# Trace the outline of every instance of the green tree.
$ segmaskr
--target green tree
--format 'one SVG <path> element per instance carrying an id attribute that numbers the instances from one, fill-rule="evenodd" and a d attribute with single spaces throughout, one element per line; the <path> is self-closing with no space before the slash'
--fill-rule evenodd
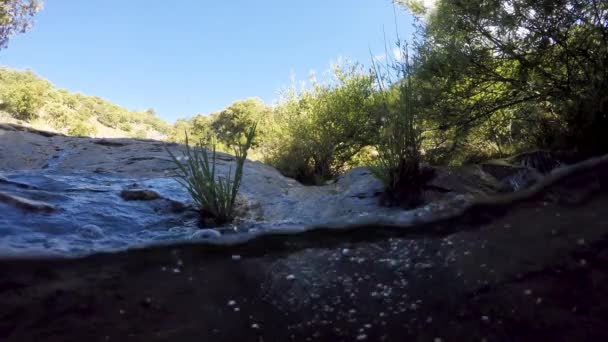
<path id="1" fill-rule="evenodd" d="M 168 139 L 170 141 L 184 144 L 186 141 L 186 136 L 190 136 L 193 141 L 198 141 L 195 136 L 193 139 L 192 128 L 192 123 L 185 119 L 178 119 L 174 124 L 169 134 Z"/>
<path id="2" fill-rule="evenodd" d="M 51 89 L 51 85 L 47 82 L 37 77 L 31 72 L 23 73 L 10 73 L 2 78 L 5 83 L 1 88 L 0 93 L 4 108 L 18 119 L 25 120 L 30 120 L 36 118 L 45 102 L 45 99 Z"/>
<path id="3" fill-rule="evenodd" d="M 211 117 L 207 115 L 197 115 L 192 119 L 191 124 L 193 137 L 197 138 L 197 142 L 206 146 L 209 146 L 216 143 L 216 133 L 212 126 L 213 122 Z M 224 150 L 223 147 L 219 149 Z"/>
<path id="4" fill-rule="evenodd" d="M 40 0 L 0 0 L 0 49 L 7 47 L 10 36 L 19 33 L 23 33 L 30 29 L 32 25 L 32 19 L 35 14 L 42 9 L 43 2 Z"/>
<path id="5" fill-rule="evenodd" d="M 235 102 L 220 112 L 212 114 L 212 121 L 211 126 L 219 141 L 229 147 L 237 146 L 244 139 L 249 128 L 269 113 L 270 109 L 265 105 L 261 99 L 257 98 L 251 98 Z M 264 134 L 262 126 L 260 131 L 256 133 L 256 140 L 252 143 L 254 147 L 258 145 L 258 140 L 263 139 Z"/>
<path id="6" fill-rule="evenodd" d="M 425 17 L 421 22 L 423 40 L 418 49 L 415 78 L 423 100 L 430 139 L 452 151 L 465 146 L 474 146 L 483 140 L 488 140 L 498 154 L 514 142 L 523 146 L 575 147 L 590 154 L 608 152 L 608 141 L 602 137 L 608 126 L 608 4 L 604 1 L 582 0 L 513 0 L 505 1 L 483 0 L 436 1 L 436 7 L 431 11 L 414 10 Z"/>
<path id="7" fill-rule="evenodd" d="M 361 69 L 359 65 L 343 65 L 334 69 L 334 79 L 326 84 L 314 82 L 311 90 L 305 89 L 298 94 L 292 87 L 283 101 L 273 112 L 274 126 L 270 131 L 272 137 L 265 138 L 273 147 L 268 148 L 267 160 L 285 174 L 306 183 L 319 183 L 336 176 L 344 170 L 348 163 L 363 148 L 372 144 L 378 136 L 379 118 L 375 107 L 377 98 L 374 86 L 374 77 Z"/>

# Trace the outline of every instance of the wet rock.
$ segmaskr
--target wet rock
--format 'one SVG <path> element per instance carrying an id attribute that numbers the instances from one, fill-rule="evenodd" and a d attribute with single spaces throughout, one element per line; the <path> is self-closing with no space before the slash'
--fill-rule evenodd
<path id="1" fill-rule="evenodd" d="M 501 186 L 499 190 L 503 192 L 515 191 L 527 188 L 539 181 L 543 176 L 564 165 L 572 163 L 576 160 L 575 154 L 571 152 L 557 152 L 540 150 L 521 153 L 511 157 L 501 159 L 493 160 L 480 164 L 483 171 L 490 175 L 500 182 Z"/>
<path id="2" fill-rule="evenodd" d="M 53 205 L 40 201 L 33 200 L 18 196 L 9 194 L 4 192 L 0 192 L 0 202 L 2 202 L 13 206 L 22 209 L 35 212 L 51 212 L 57 210 Z"/>
<path id="3" fill-rule="evenodd" d="M 129 143 L 121 140 L 114 140 L 103 139 L 99 140 L 94 140 L 93 143 L 100 145 L 114 147 L 120 147 L 129 145 Z"/>
<path id="4" fill-rule="evenodd" d="M 120 195 L 124 200 L 131 201 L 139 200 L 140 201 L 147 201 L 154 200 L 162 198 L 158 193 L 152 190 L 146 189 L 126 189 L 122 191 Z"/>
<path id="5" fill-rule="evenodd" d="M 485 162 L 480 165 L 483 171 L 498 180 L 501 181 L 513 176 L 519 173 L 528 172 L 528 168 L 524 166 L 520 166 L 511 164 L 507 161 L 503 160 L 493 160 L 491 161 Z"/>
<path id="6" fill-rule="evenodd" d="M 507 160 L 495 160 L 480 164 L 482 169 L 482 170 L 496 179 L 499 183 L 499 192 L 511 192 L 527 188 L 537 182 L 541 178 L 541 174 L 535 169 L 524 166 L 512 164 Z"/>
<path id="7" fill-rule="evenodd" d="M 32 185 L 14 181 L 8 179 L 4 177 L 0 176 L 0 184 L 5 184 L 15 186 L 19 188 L 26 189 L 36 189 L 38 188 Z"/>
<path id="8" fill-rule="evenodd" d="M 46 131 L 35 129 L 31 127 L 9 123 L 0 123 L 0 129 L 10 131 L 21 131 L 36 134 L 45 137 L 63 136 L 65 135 L 59 133 Z"/>
<path id="9" fill-rule="evenodd" d="M 185 211 L 190 208 L 190 206 L 182 202 L 173 200 L 170 200 L 169 205 L 170 203 L 170 210 L 175 213 L 180 213 Z"/>
<path id="10" fill-rule="evenodd" d="M 442 193 L 450 192 L 459 194 L 486 195 L 498 192 L 500 185 L 493 176 L 492 177 L 486 173 L 478 165 L 468 165 L 455 169 L 444 167 L 435 167 L 435 176 L 428 182 L 427 187 L 431 190 L 437 190 Z"/>
<path id="11" fill-rule="evenodd" d="M 507 159 L 510 164 L 522 166 L 531 169 L 535 170 L 542 174 L 546 174 L 559 167 L 564 164 L 571 163 L 574 157 L 574 153 L 562 152 L 557 152 L 541 150 L 536 150 L 534 151 L 524 152 Z"/>
<path id="12" fill-rule="evenodd" d="M 7 131 L 18 131 L 15 126 L 7 123 L 0 123 L 0 129 Z"/>

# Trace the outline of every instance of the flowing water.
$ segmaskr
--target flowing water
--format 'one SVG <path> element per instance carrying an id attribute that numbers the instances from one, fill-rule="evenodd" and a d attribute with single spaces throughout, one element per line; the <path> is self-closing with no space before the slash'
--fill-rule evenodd
<path id="1" fill-rule="evenodd" d="M 368 221 L 387 220 L 394 222 L 408 222 L 417 217 L 428 216 L 441 209 L 441 204 L 433 203 L 416 210 L 407 211 L 377 207 L 377 197 L 346 196 L 333 189 L 324 187 L 295 187 L 293 191 L 279 194 L 273 192 L 264 197 L 254 182 L 243 183 L 242 193 L 247 197 L 256 199 L 257 208 L 249 207 L 247 214 L 231 225 L 201 229 L 197 212 L 191 209 L 175 210 L 173 205 L 191 202 L 187 192 L 173 178 L 167 177 L 130 178 L 122 176 L 89 172 L 56 172 L 50 167 L 43 170 L 6 172 L 0 175 L 0 190 L 6 194 L 50 204 L 57 209 L 50 212 L 24 210 L 0 201 L 0 256 L 80 256 L 98 252 L 116 251 L 133 247 L 180 242 L 211 241 L 215 243 L 234 243 L 279 230 L 282 233 L 299 233 L 321 224 L 338 225 Z M 151 189 L 160 195 L 160 199 L 145 201 L 127 201 L 120 196 L 123 189 Z M 256 211 L 260 212 L 265 217 L 256 217 Z"/>
<path id="2" fill-rule="evenodd" d="M 0 202 L 0 253 L 4 255 L 42 254 L 79 255 L 97 251 L 110 251 L 157 241 L 179 241 L 190 240 L 201 236 L 196 217 L 193 213 L 177 213 L 170 210 L 170 200 L 183 202 L 187 200 L 184 192 L 172 178 L 131 179 L 94 174 L 57 174 L 30 171 L 4 174 L 4 178 L 12 182 L 1 185 L 3 192 L 47 203 L 57 207 L 56 211 L 47 213 L 33 212 L 18 209 Z M 146 201 L 125 201 L 120 196 L 121 189 L 133 187 L 154 188 L 166 200 Z"/>

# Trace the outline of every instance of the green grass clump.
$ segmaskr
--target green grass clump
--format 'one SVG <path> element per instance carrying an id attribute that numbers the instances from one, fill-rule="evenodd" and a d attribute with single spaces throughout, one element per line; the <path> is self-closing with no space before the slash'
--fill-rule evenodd
<path id="1" fill-rule="evenodd" d="M 185 161 L 180 161 L 171 151 L 167 150 L 178 169 L 178 176 L 176 180 L 185 187 L 198 207 L 203 219 L 211 219 L 216 224 L 223 224 L 233 220 L 235 199 L 242 181 L 243 167 L 255 135 L 256 127 L 255 123 L 239 141 L 235 149 L 236 165 L 234 176 L 231 167 L 227 176 L 216 175 L 216 153 L 215 144 L 212 144 L 211 153 L 211 159 L 209 159 L 208 150 L 201 142 L 195 147 L 190 147 L 186 133 L 186 148 L 182 153 Z"/>
<path id="2" fill-rule="evenodd" d="M 380 90 L 384 96 L 383 105 L 381 136 L 377 145 L 378 155 L 377 160 L 372 165 L 370 170 L 385 184 L 384 204 L 411 207 L 422 204 L 422 195 L 421 191 L 424 181 L 420 169 L 420 133 L 416 127 L 416 110 L 415 110 L 411 68 L 408 61 L 407 44 L 401 53 L 406 57 L 401 61 L 396 61 L 387 67 L 388 70 L 396 70 L 398 81 L 387 87 L 384 82 L 386 78 L 381 75 L 379 69 L 375 68 Z"/>

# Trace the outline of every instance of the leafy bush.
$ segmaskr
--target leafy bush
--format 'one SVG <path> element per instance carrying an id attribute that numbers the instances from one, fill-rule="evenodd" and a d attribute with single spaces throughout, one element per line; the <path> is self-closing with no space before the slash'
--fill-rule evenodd
<path id="1" fill-rule="evenodd" d="M 604 137 L 608 126 L 608 18 L 608 2 L 571 0 L 555 1 L 516 0 L 512 1 L 436 1 L 432 10 L 424 11 L 424 1 L 400 1 L 396 1 L 409 7 L 413 13 L 424 16 L 421 22 L 421 42 L 417 50 L 416 80 L 421 92 L 427 130 L 433 132 L 424 136 L 436 146 L 445 149 L 449 155 L 463 161 L 505 155 L 532 148 L 576 149 L 584 154 L 591 155 L 608 152 L 608 140 Z"/>
<path id="2" fill-rule="evenodd" d="M 292 88 L 283 101 L 273 112 L 273 126 L 269 128 L 265 142 L 259 143 L 265 150 L 265 160 L 280 170 L 284 175 L 295 178 L 302 182 L 310 184 L 319 184 L 341 173 L 352 159 L 365 147 L 371 145 L 377 137 L 378 118 L 375 107 L 377 101 L 373 75 L 361 71 L 359 66 L 353 65 L 334 69 L 334 83 L 320 84 L 314 81 L 311 90 L 302 90 L 299 94 Z"/>
<path id="3" fill-rule="evenodd" d="M 71 122 L 71 125 L 67 131 L 68 135 L 77 136 L 91 136 L 96 133 L 96 127 L 83 121 L 77 120 L 79 121 L 75 121 Z"/>
<path id="4" fill-rule="evenodd" d="M 234 205 L 241 182 L 245 160 L 254 138 L 256 129 L 255 124 L 248 130 L 244 141 L 239 141 L 235 150 L 236 162 L 236 167 L 233 178 L 231 168 L 227 176 L 216 175 L 216 150 L 214 145 L 212 148 L 210 161 L 207 149 L 201 144 L 194 148 L 190 147 L 186 133 L 186 149 L 182 152 L 185 162 L 181 162 L 168 148 L 167 150 L 178 169 L 178 182 L 185 187 L 199 208 L 202 217 L 211 219 L 217 224 L 227 223 L 233 219 Z"/>
<path id="5" fill-rule="evenodd" d="M 197 121 L 194 122 L 195 130 L 201 131 L 204 129 L 212 128 L 218 140 L 226 146 L 231 147 L 238 145 L 238 141 L 246 134 L 248 129 L 254 122 L 259 122 L 262 117 L 267 115 L 270 110 L 259 98 L 251 98 L 240 101 L 237 101 L 221 111 L 217 113 L 212 114 L 210 120 L 206 121 L 211 125 L 206 127 L 197 129 Z M 259 128 L 256 136 L 256 140 L 252 144 L 253 148 L 257 145 L 257 140 L 262 138 Z"/>
<path id="6" fill-rule="evenodd" d="M 133 129 L 132 123 L 126 122 L 124 123 L 119 124 L 118 128 L 123 131 L 127 132 L 131 132 Z"/>
<path id="7" fill-rule="evenodd" d="M 192 125 L 190 121 L 186 119 L 177 119 L 174 124 L 169 134 L 168 139 L 169 141 L 183 144 L 187 143 L 185 137 L 189 136 L 192 137 L 194 141 L 201 141 L 192 131 Z"/>
<path id="8" fill-rule="evenodd" d="M 12 113 L 15 118 L 22 120 L 30 120 L 38 117 L 39 112 L 43 105 L 44 105 L 45 97 L 48 93 L 50 87 L 45 81 L 33 81 L 25 79 L 20 82 L 9 85 L 8 89 L 3 90 L 2 99 L 5 108 L 8 112 Z"/>
<path id="9" fill-rule="evenodd" d="M 139 130 L 138 130 L 129 134 L 129 137 L 137 139 L 145 139 L 147 138 L 147 134 L 145 130 L 141 129 Z"/>
<path id="10" fill-rule="evenodd" d="M 46 115 L 47 120 L 50 125 L 57 130 L 63 132 L 69 127 L 71 122 L 70 118 L 67 114 L 67 112 L 63 106 L 55 104 L 45 107 Z"/>

